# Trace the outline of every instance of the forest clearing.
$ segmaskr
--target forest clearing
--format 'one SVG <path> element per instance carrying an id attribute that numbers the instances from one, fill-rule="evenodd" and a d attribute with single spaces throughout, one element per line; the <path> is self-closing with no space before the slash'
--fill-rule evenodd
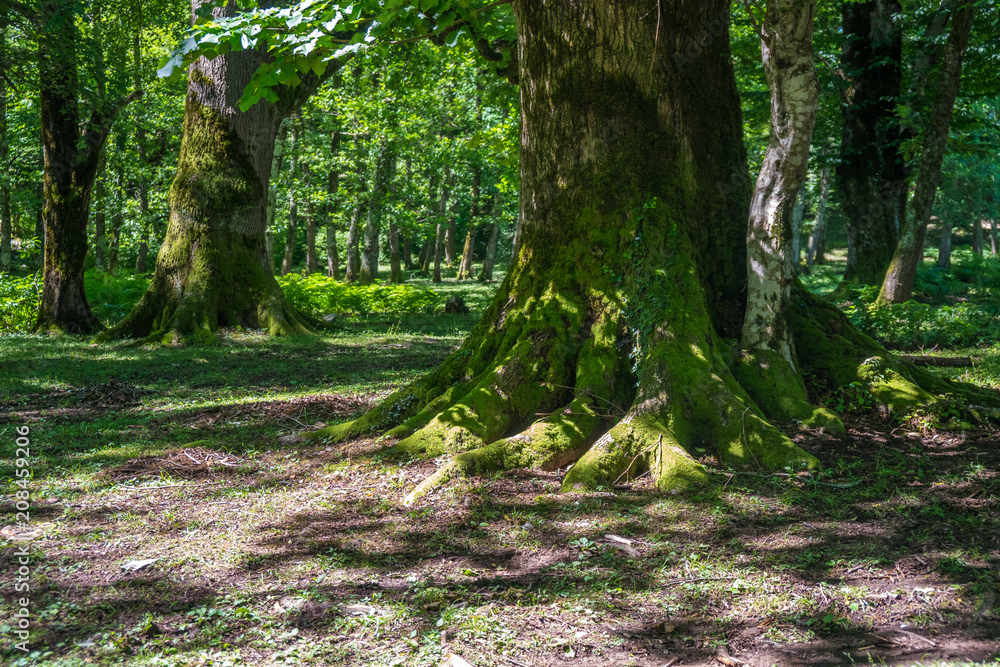
<path id="1" fill-rule="evenodd" d="M 363 0 L 355 2 L 0 0 L 0 477 L 5 487 L 0 524 L 0 657 L 10 666 L 405 665 L 549 667 L 555 665 L 985 665 L 1000 662 L 1000 309 L 997 7 L 991 2 L 640 0 Z"/>

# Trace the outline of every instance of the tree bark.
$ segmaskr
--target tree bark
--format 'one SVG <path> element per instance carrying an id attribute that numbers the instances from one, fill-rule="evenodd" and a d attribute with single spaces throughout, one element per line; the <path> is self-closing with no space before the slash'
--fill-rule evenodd
<path id="1" fill-rule="evenodd" d="M 495 262 L 496 253 L 499 237 L 499 222 L 495 219 L 490 227 L 490 233 L 482 268 L 478 278 L 479 282 L 491 282 L 493 279 L 493 273 Z"/>
<path id="2" fill-rule="evenodd" d="M 825 260 L 824 256 L 827 210 L 830 188 L 830 171 L 828 167 L 823 167 L 821 171 L 821 191 L 813 227 L 811 231 L 807 250 L 806 261 L 807 265 L 811 267 L 815 264 L 822 264 Z"/>
<path id="3" fill-rule="evenodd" d="M 941 174 L 941 166 L 946 148 L 954 103 L 960 87 L 962 63 L 976 9 L 974 5 L 961 5 L 952 11 L 951 28 L 945 47 L 928 118 L 913 197 L 910 203 L 909 215 L 903 228 L 889 268 L 882 283 L 879 298 L 879 303 L 902 303 L 910 300 L 917 267 L 923 254 L 925 236 Z"/>
<path id="4" fill-rule="evenodd" d="M 894 23 L 894 16 L 901 12 L 899 0 L 868 0 L 864 2 L 844 2 L 842 12 L 845 38 L 841 61 L 841 69 L 850 82 L 847 104 L 842 105 L 843 126 L 839 166 L 837 172 L 848 237 L 848 259 L 844 277 L 844 283 L 878 284 L 882 280 L 899 236 L 899 198 L 905 195 L 905 166 L 900 155 L 901 130 L 896 117 L 901 87 L 902 32 Z"/>
<path id="5" fill-rule="evenodd" d="M 101 338 L 130 337 L 171 344 L 189 340 L 213 342 L 218 327 L 236 325 L 265 329 L 272 335 L 308 334 L 312 322 L 290 307 L 267 265 L 265 232 L 268 189 L 278 125 L 319 86 L 319 77 L 307 73 L 298 87 L 281 89 L 279 103 L 258 102 L 244 112 L 237 103 L 253 72 L 266 60 L 263 49 L 228 52 L 212 60 L 198 59 L 189 69 L 183 134 L 177 172 L 169 193 L 170 213 L 167 230 L 150 287 L 127 317 Z M 234 15 L 241 9 L 232 1 L 224 8 L 213 8 L 214 16 Z M 330 63 L 327 74 L 337 71 L 338 63 Z"/>
<path id="6" fill-rule="evenodd" d="M 990 228 L 991 230 L 990 237 L 991 245 L 991 249 L 993 257 L 997 257 L 998 251 L 997 224 L 996 218 L 991 220 L 991 224 Z"/>
<path id="7" fill-rule="evenodd" d="M 442 283 L 441 269 L 442 256 L 447 250 L 448 200 L 449 200 L 451 179 L 450 170 L 446 168 L 441 184 L 440 196 L 433 259 L 434 265 L 432 279 L 432 283 Z"/>
<path id="8" fill-rule="evenodd" d="M 791 260 L 792 272 L 797 273 L 801 261 L 802 249 L 802 229 L 805 212 L 805 184 L 803 183 L 796 197 L 792 215 L 791 225 L 792 231 Z"/>

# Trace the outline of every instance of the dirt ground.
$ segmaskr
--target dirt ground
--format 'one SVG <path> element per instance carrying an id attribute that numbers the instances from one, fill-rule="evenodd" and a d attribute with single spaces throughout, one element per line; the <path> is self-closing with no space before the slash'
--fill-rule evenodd
<path id="1" fill-rule="evenodd" d="M 191 428 L 192 444 L 49 484 L 50 496 L 35 502 L 30 547 L 34 564 L 35 659 L 17 664 L 242 665 L 304 664 L 582 666 L 937 664 L 1000 662 L 1000 433 L 985 429 L 948 433 L 855 419 L 844 437 L 796 430 L 792 437 L 823 462 L 823 474 L 771 474 L 723 468 L 706 455 L 718 486 L 692 495 L 663 495 L 642 477 L 594 494 L 557 494 L 561 472 L 518 471 L 491 478 L 461 480 L 407 508 L 401 500 L 439 461 L 397 461 L 383 455 L 388 442 L 371 440 L 244 452 L 213 449 L 212 428 L 231 420 L 284 420 L 289 433 L 363 410 L 370 400 L 329 395 L 302 402 L 275 402 L 190 413 L 182 423 L 152 420 L 145 429 Z M 0 547 L 4 620 L 15 602 L 9 564 L 16 547 L 12 540 Z M 97 402 L 61 418 L 85 419 L 88 411 L 116 409 Z M 19 537 L 9 524 L 1 537 Z M 54 418 L 43 408 L 34 418 Z"/>

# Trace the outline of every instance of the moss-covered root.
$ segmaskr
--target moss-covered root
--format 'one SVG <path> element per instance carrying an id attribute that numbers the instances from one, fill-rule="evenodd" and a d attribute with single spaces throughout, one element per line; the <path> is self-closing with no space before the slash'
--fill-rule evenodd
<path id="1" fill-rule="evenodd" d="M 634 410 L 600 438 L 571 468 L 563 480 L 562 491 L 577 491 L 592 490 L 601 487 L 609 488 L 619 481 L 636 477 L 641 472 L 647 470 L 652 472 L 659 488 L 666 491 L 695 487 L 707 483 L 708 476 L 703 467 L 687 452 L 687 428 L 671 428 L 670 423 L 681 424 L 676 418 L 681 415 L 668 415 L 666 420 L 654 413 Z"/>
<path id="2" fill-rule="evenodd" d="M 805 387 L 800 374 L 779 354 L 764 349 L 751 352 L 744 352 L 734 369 L 734 374 L 739 383 L 768 418 L 781 423 L 798 423 L 810 428 L 820 428 L 832 433 L 845 433 L 845 427 L 839 416 L 829 409 L 813 405 L 808 402 Z"/>
<path id="3" fill-rule="evenodd" d="M 546 470 L 554 470 L 578 459 L 589 447 L 605 427 L 605 421 L 593 408 L 590 398 L 577 398 L 565 408 L 542 418 L 518 434 L 460 454 L 423 481 L 403 499 L 408 505 L 456 477 L 479 475 L 518 468 L 530 468 Z"/>
<path id="4" fill-rule="evenodd" d="M 803 366 L 831 389 L 853 386 L 862 387 L 881 410 L 903 418 L 916 410 L 941 405 L 951 405 L 963 409 L 970 404 L 993 408 L 1000 407 L 1000 392 L 944 379 L 895 357 L 876 341 L 854 328 L 841 311 L 797 286 L 793 322 L 800 360 Z"/>

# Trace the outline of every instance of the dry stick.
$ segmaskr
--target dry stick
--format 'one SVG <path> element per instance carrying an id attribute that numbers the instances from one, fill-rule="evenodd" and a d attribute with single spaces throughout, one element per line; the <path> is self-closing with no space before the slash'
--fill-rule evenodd
<path id="1" fill-rule="evenodd" d="M 692 583 L 706 581 L 723 581 L 736 579 L 739 577 L 733 576 L 727 577 L 709 577 L 693 578 L 672 580 L 665 583 L 664 586 L 668 586 L 686 583 Z"/>
<path id="2" fill-rule="evenodd" d="M 156 486 L 138 487 L 124 486 L 118 487 L 118 490 L 138 491 L 153 490 L 171 488 L 197 488 L 218 485 L 222 484 L 224 482 L 216 482 L 212 483 L 207 483 L 190 485 L 180 484 Z"/>

